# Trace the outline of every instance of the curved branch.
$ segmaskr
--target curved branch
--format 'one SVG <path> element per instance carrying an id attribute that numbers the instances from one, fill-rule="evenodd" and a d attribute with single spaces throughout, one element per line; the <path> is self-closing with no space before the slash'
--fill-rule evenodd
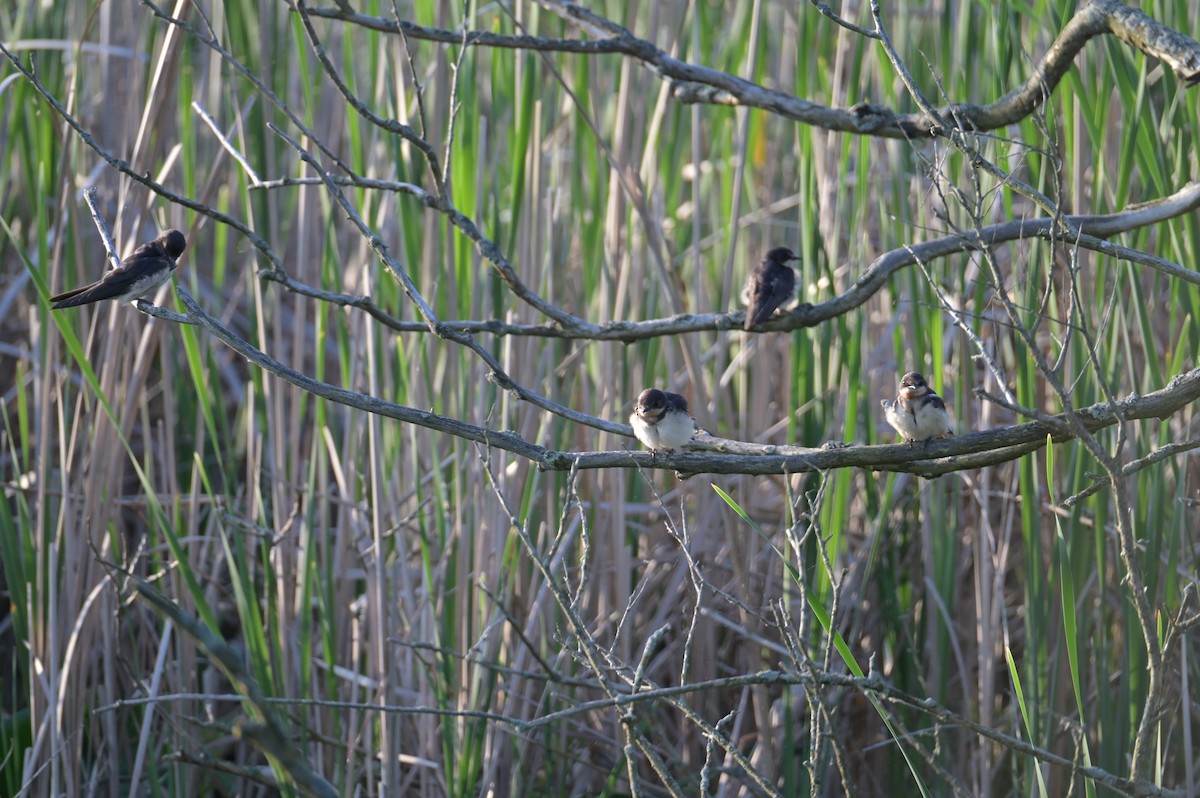
<path id="1" fill-rule="evenodd" d="M 1147 467 L 1177 454 L 1200 448 L 1200 439 L 1192 439 L 1162 446 L 1142 457 L 1124 464 L 1121 469 L 1121 476 L 1129 476 Z M 1084 499 L 1096 493 L 1110 483 L 1107 479 L 1097 476 L 1093 478 L 1093 484 L 1062 501 L 1062 505 L 1069 508 L 1074 506 Z"/>
<path id="2" fill-rule="evenodd" d="M 891 275 L 905 267 L 962 252 L 1035 237 L 1063 241 L 1055 232 L 1058 224 L 1051 216 L 1001 223 L 898 248 L 880 255 L 846 292 L 816 305 L 804 304 L 788 314 L 779 315 L 754 329 L 753 334 L 786 331 L 815 326 L 863 305 L 881 289 Z M 1143 252 L 1106 241 L 1109 237 L 1174 218 L 1200 208 L 1200 181 L 1191 181 L 1168 197 L 1134 205 L 1113 214 L 1063 216 L 1060 221 L 1079 233 L 1070 243 L 1122 260 L 1145 265 L 1191 283 L 1200 285 L 1200 272 Z M 523 324 L 489 320 L 441 321 L 446 329 L 472 333 L 630 342 L 697 331 L 741 330 L 745 312 L 740 310 L 727 313 L 679 314 L 671 317 L 641 321 L 613 321 L 601 324 L 562 321 L 546 324 Z M 401 320 L 379 307 L 370 297 L 325 291 L 294 280 L 279 270 L 261 271 L 259 276 L 278 282 L 291 291 L 337 305 L 362 309 L 390 328 L 400 332 L 429 332 L 427 323 Z M 408 183 L 326 176 L 322 178 L 290 178 L 268 181 L 251 188 L 274 188 L 282 186 L 318 184 L 331 179 L 335 184 L 411 193 L 427 205 L 437 199 Z"/>
<path id="3" fill-rule="evenodd" d="M 983 131 L 1001 128 L 1024 119 L 1038 108 L 1072 67 L 1076 56 L 1093 37 L 1111 34 L 1150 57 L 1163 61 L 1185 84 L 1194 85 L 1200 80 L 1200 44 L 1150 17 L 1140 10 L 1114 0 L 1093 0 L 1076 12 L 1044 55 L 1024 84 L 994 102 L 984 105 L 965 103 L 952 105 L 940 111 L 942 118 L 957 118 L 965 128 Z M 932 121 L 924 114 L 897 115 L 894 124 L 924 137 L 930 134 Z"/>
<path id="4" fill-rule="evenodd" d="M 924 113 L 900 114 L 876 104 L 862 103 L 845 110 L 813 103 L 708 67 L 676 59 L 652 43 L 633 35 L 629 30 L 571 2 L 542 0 L 542 4 L 592 36 L 593 40 L 556 39 L 530 36 L 453 31 L 351 12 L 341 8 L 312 8 L 307 13 L 388 33 L 402 33 L 411 38 L 449 44 L 579 54 L 619 54 L 635 58 L 671 82 L 671 96 L 680 103 L 756 107 L 823 129 L 893 138 L 931 138 L 933 122 Z M 1091 38 L 1108 33 L 1169 67 L 1189 86 L 1200 82 L 1200 43 L 1158 22 L 1140 10 L 1113 0 L 1094 0 L 1076 12 L 1023 85 L 990 104 L 955 103 L 941 111 L 941 117 L 960 120 L 965 127 L 985 132 L 1015 123 L 1034 112 L 1072 66 L 1077 55 Z"/>
<path id="5" fill-rule="evenodd" d="M 1048 436 L 1058 442 L 1074 438 L 1064 415 L 1048 417 L 1044 420 L 960 435 L 948 440 L 932 441 L 922 447 L 898 444 L 821 449 L 753 444 L 701 435 L 688 444 L 692 451 L 664 455 L 643 451 L 557 452 L 530 442 L 513 432 L 493 430 L 331 385 L 293 370 L 251 345 L 204 311 L 181 284 L 176 289 L 190 319 L 255 364 L 302 389 L 333 402 L 460 437 L 525 457 L 543 470 L 560 471 L 605 468 L 670 468 L 682 474 L 715 473 L 770 475 L 853 467 L 890 471 L 903 471 L 932 476 L 1015 459 L 1044 446 Z M 1122 419 L 1166 418 L 1200 397 L 1200 367 L 1174 378 L 1166 387 L 1145 396 L 1131 396 L 1114 403 L 1099 403 L 1072 413 L 1073 419 L 1090 432 L 1110 426 Z M 594 425 L 633 438 L 630 426 L 594 418 Z M 572 410 L 577 417 L 593 418 Z"/>
<path id="6" fill-rule="evenodd" d="M 964 434 L 922 446 L 903 444 L 854 446 L 816 449 L 802 447 L 760 445 L 699 436 L 688 447 L 702 450 L 663 456 L 640 452 L 553 453 L 544 466 L 548 470 L 567 470 L 574 465 L 580 469 L 635 466 L 671 468 L 682 474 L 715 473 L 770 475 L 854 467 L 880 471 L 910 472 L 929 477 L 1014 460 L 1044 446 L 1048 438 L 1060 443 L 1078 437 L 1069 427 L 1073 420 L 1090 433 L 1114 425 L 1120 420 L 1166 418 L 1200 398 L 1200 367 L 1173 378 L 1165 388 L 1143 396 L 1132 395 L 1114 403 L 1100 402 L 1069 414 L 1062 414 L 1035 421 Z"/>

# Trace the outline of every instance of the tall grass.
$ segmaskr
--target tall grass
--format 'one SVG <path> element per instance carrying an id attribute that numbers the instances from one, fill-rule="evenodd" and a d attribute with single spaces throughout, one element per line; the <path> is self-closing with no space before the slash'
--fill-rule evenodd
<path id="1" fill-rule="evenodd" d="M 205 333 L 109 305 L 50 313 L 47 294 L 97 277 L 103 255 L 78 189 L 94 184 L 122 247 L 178 226 L 190 242 L 176 278 L 211 312 L 272 357 L 320 379 L 570 451 L 633 447 L 633 440 L 566 422 L 500 391 L 475 355 L 430 334 L 390 332 L 366 314 L 301 297 L 255 275 L 269 263 L 236 231 L 157 197 L 105 165 L 10 68 L 0 74 L 0 211 L 4 224 L 0 551 L 8 608 L 0 625 L 0 794 L 270 794 L 287 769 L 242 738 L 245 706 L 197 639 L 132 594 L 132 572 L 223 636 L 289 727 L 296 749 L 343 795 L 608 795 L 663 791 L 648 763 L 657 754 L 683 794 L 756 794 L 750 770 L 784 794 L 1115 795 L 1098 781 L 849 687 L 733 683 L 629 710 L 568 711 L 601 696 L 576 617 L 619 676 L 662 687 L 781 668 L 793 643 L 834 676 L 861 671 L 1049 753 L 1126 777 L 1146 693 L 1147 660 L 1118 555 L 1110 490 L 1064 507 L 1102 469 L 1080 443 L 1062 443 L 1013 463 L 932 479 L 849 470 L 788 478 L 689 478 L 635 469 L 543 474 L 521 458 L 319 400 L 250 365 Z M 738 308 L 743 277 L 769 246 L 787 244 L 801 253 L 801 300 L 816 303 L 848 288 L 878 253 L 975 223 L 965 208 L 940 200 L 934 184 L 973 190 L 970 164 L 945 146 L 828 133 L 760 111 L 676 104 L 659 76 L 628 59 L 442 45 L 316 20 L 323 45 L 354 93 L 374 112 L 417 127 L 450 164 L 450 194 L 539 294 L 593 322 Z M 366 294 L 399 318 L 421 317 L 322 185 L 259 191 L 199 119 L 193 102 L 209 113 L 262 178 L 312 175 L 267 123 L 299 136 L 280 109 L 214 52 L 133 3 L 21 5 L 0 12 L 0 34 L 102 145 L 175 190 L 239 219 L 272 245 L 292 278 L 327 291 Z M 959 431 L 1005 425 L 1016 416 L 971 392 L 997 387 L 919 269 L 905 269 L 861 309 L 791 335 L 710 332 L 624 344 L 485 334 L 478 337 L 518 383 L 591 415 L 622 421 L 645 386 L 687 393 L 700 424 L 716 435 L 766 443 L 893 442 L 878 407 L 905 370 L 921 370 L 947 400 Z M 1123 43 L 1094 40 L 1036 118 L 976 141 L 986 156 L 1076 212 L 1108 212 L 1171 192 L 1196 175 L 1197 94 Z M 1007 289 L 1079 406 L 1156 389 L 1195 362 L 1197 287 L 1092 254 L 1032 240 L 995 252 Z M 682 58 L 840 108 L 865 100 L 914 108 L 879 49 L 798 3 L 589 3 L 589 7 Z M 284 3 L 199 3 L 223 46 L 360 175 L 433 185 L 421 154 L 347 108 Z M 988 102 L 1022 81 L 1076 4 L 980 1 L 886 6 L 893 37 L 930 97 Z M 445 217 L 400 194 L 348 188 L 348 195 L 441 318 L 540 322 Z M 1134 533 L 1160 623 L 1194 612 L 1197 468 L 1182 454 L 1129 478 Z M 1009 377 L 1021 406 L 1062 411 L 996 302 L 994 281 L 978 253 L 928 263 L 931 275 Z M 1191 701 L 1179 686 L 1159 733 L 1152 781 L 1184 793 L 1196 790 Z M 1195 212 L 1122 240 L 1185 266 L 1200 262 Z M 1118 456 L 1127 460 L 1195 434 L 1192 407 L 1160 423 L 1126 423 Z M 462 6 L 418 0 L 398 6 L 404 19 L 455 30 L 465 24 Z M 1038 215 L 1023 198 L 983 181 L 983 221 Z M 522 2 L 512 12 L 531 35 L 575 36 L 560 17 Z M 468 29 L 519 32 L 500 6 L 467 3 Z M 1188 3 L 1152 0 L 1146 13 L 1196 37 Z M 1186 635 L 1169 670 L 1197 680 L 1194 633 Z M 687 712 L 718 726 L 736 750 L 715 748 Z M 360 2 L 361 13 L 391 17 L 391 2 Z M 1070 313 L 1068 269 L 1077 268 L 1079 308 Z M 1078 327 L 1093 333 L 1101 385 Z"/>

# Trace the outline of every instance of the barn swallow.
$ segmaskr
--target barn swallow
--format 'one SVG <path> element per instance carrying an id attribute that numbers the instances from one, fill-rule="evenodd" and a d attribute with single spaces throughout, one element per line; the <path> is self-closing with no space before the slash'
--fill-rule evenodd
<path id="1" fill-rule="evenodd" d="M 747 304 L 744 326 L 744 330 L 749 330 L 767 320 L 776 309 L 791 299 L 794 293 L 796 280 L 794 271 L 787 263 L 800 258 L 784 246 L 769 251 L 759 265 L 751 273 L 744 294 L 744 299 Z"/>
<path id="2" fill-rule="evenodd" d="M 910 371 L 901 378 L 898 397 L 894 403 L 886 400 L 881 401 L 887 421 L 911 445 L 913 441 L 922 440 L 927 444 L 930 440 L 952 434 L 945 404 L 941 397 L 931 389 L 922 374 Z"/>
<path id="3" fill-rule="evenodd" d="M 686 399 L 681 395 L 656 389 L 647 389 L 640 394 L 636 402 L 634 411 L 629 420 L 638 439 L 652 451 L 671 451 L 683 445 L 691 439 L 695 430 L 695 421 L 689 412 Z"/>
<path id="4" fill-rule="evenodd" d="M 186 239 L 179 230 L 171 229 L 161 234 L 154 240 L 140 246 L 117 267 L 108 272 L 100 279 L 92 284 L 51 297 L 52 309 L 68 308 L 108 299 L 123 301 L 132 301 L 152 291 L 167 281 L 176 267 L 176 260 L 186 248 Z"/>

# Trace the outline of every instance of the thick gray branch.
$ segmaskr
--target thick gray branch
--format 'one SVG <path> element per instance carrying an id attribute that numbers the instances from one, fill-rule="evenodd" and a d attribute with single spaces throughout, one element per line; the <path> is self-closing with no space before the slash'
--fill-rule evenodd
<path id="1" fill-rule="evenodd" d="M 410 22 L 349 12 L 339 8 L 308 9 L 310 15 L 334 19 L 385 32 L 404 33 L 407 37 L 449 44 L 590 55 L 612 53 L 633 57 L 672 82 L 671 94 L 680 103 L 697 103 L 760 108 L 819 128 L 894 138 L 929 138 L 933 123 L 923 114 L 900 114 L 879 105 L 864 102 L 849 109 L 829 108 L 774 89 L 766 88 L 721 71 L 676 59 L 650 42 L 574 3 L 545 0 L 541 3 L 593 38 L 582 40 L 456 31 L 422 26 Z M 1037 109 L 1071 67 L 1076 56 L 1091 38 L 1108 33 L 1169 66 L 1186 84 L 1200 83 L 1200 43 L 1154 20 L 1140 10 L 1112 0 L 1094 0 L 1080 9 L 1059 35 L 1024 84 L 986 106 L 969 103 L 954 104 L 940 112 L 943 118 L 960 120 L 966 128 L 991 131 L 1019 121 Z"/>
<path id="2" fill-rule="evenodd" d="M 782 474 L 851 467 L 917 473 L 928 477 L 1015 459 L 1044 445 L 1048 437 L 1060 441 L 1072 439 L 1064 416 L 961 435 L 919 447 L 902 444 L 819 449 L 790 446 L 759 445 L 701 435 L 688 445 L 694 450 L 666 455 L 640 451 L 557 452 L 530 442 L 513 432 L 492 430 L 334 386 L 295 371 L 254 347 L 201 309 L 184 287 L 176 287 L 190 318 L 253 363 L 311 393 L 337 403 L 459 437 L 519 455 L 535 463 L 540 469 L 568 471 L 574 468 L 668 468 L 683 473 Z M 1200 368 L 1174 378 L 1168 386 L 1145 396 L 1131 396 L 1114 404 L 1100 403 L 1073 413 L 1073 419 L 1091 432 L 1115 424 L 1119 416 L 1124 419 L 1165 418 L 1200 397 Z M 596 419 L 599 423 L 632 437 L 632 431 L 627 425 Z"/>
<path id="3" fill-rule="evenodd" d="M 786 331 L 815 326 L 863 305 L 881 289 L 891 275 L 903 268 L 961 252 L 972 251 L 1017 240 L 1053 237 L 1057 222 L 1053 218 L 1045 217 L 1006 222 L 899 248 L 880 255 L 846 292 L 816 305 L 803 305 L 792 312 L 772 319 L 756 328 L 755 333 Z M 702 331 L 741 330 L 745 312 L 740 310 L 727 313 L 692 313 L 642 321 L 613 321 L 601 324 L 577 324 L 565 319 L 547 324 L 525 324 L 488 320 L 441 321 L 446 329 L 473 333 L 630 342 L 658 337 Z M 1200 272 L 1149 254 L 1108 242 L 1107 238 L 1186 214 L 1200 207 L 1200 181 L 1192 181 L 1167 197 L 1133 206 L 1114 214 L 1065 216 L 1059 220 L 1080 233 L 1071 243 L 1128 262 L 1141 264 L 1194 284 L 1200 284 Z M 362 309 L 390 328 L 402 332 L 429 332 L 427 323 L 401 320 L 380 307 L 371 297 L 330 292 L 296 281 L 280 270 L 262 270 L 259 276 L 276 281 L 292 291 L 334 304 Z M 412 193 L 408 184 L 350 178 L 332 178 L 339 184 Z M 292 178 L 260 184 L 259 189 L 320 182 L 321 178 Z M 423 192 L 417 195 L 424 202 L 428 195 Z"/>

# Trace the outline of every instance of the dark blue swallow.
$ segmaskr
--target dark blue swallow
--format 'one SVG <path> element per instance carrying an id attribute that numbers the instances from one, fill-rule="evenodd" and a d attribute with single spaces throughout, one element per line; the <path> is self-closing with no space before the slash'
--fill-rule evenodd
<path id="1" fill-rule="evenodd" d="M 744 294 L 747 305 L 744 326 L 744 330 L 749 330 L 769 319 L 773 312 L 793 297 L 796 284 L 795 272 L 787 263 L 800 258 L 784 246 L 769 251 L 761 263 L 752 271 Z"/>
<path id="2" fill-rule="evenodd" d="M 176 267 L 176 261 L 186 247 L 186 239 L 179 230 L 172 229 L 162 233 L 157 239 L 140 246 L 116 268 L 108 272 L 99 280 L 86 286 L 59 294 L 51 297 L 52 309 L 73 307 L 109 299 L 121 301 L 131 301 L 147 294 L 167 281 Z"/>

